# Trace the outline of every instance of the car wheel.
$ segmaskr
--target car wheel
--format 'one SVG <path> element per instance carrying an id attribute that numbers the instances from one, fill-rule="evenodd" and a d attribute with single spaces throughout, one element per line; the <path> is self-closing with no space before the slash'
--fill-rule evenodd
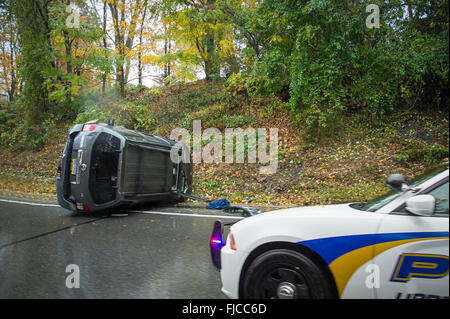
<path id="1" fill-rule="evenodd" d="M 325 298 L 333 298 L 331 285 L 329 280 L 322 270 L 308 257 L 298 252 L 287 249 L 277 249 L 266 252 L 255 258 L 249 267 L 246 275 L 244 279 L 243 294 L 243 298 L 258 299 L 301 299 L 312 298 L 316 299 Z"/>

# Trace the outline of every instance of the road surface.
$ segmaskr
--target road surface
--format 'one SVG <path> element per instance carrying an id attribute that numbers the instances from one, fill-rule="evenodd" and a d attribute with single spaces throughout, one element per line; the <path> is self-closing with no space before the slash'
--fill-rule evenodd
<path id="1" fill-rule="evenodd" d="M 209 239 L 214 221 L 220 219 L 229 222 L 236 220 L 235 216 L 202 210 L 158 207 L 136 211 L 128 211 L 126 216 L 122 216 L 116 212 L 102 213 L 76 213 L 65 210 L 52 203 L 41 203 L 0 198 L 0 298 L 179 298 L 188 299 L 205 298 L 210 299 L 225 298 L 220 291 L 220 275 L 210 262 Z M 79 288 L 68 288 L 66 281 L 73 284 L 74 280 L 69 277 L 76 273 L 70 265 L 77 265 L 79 272 Z"/>

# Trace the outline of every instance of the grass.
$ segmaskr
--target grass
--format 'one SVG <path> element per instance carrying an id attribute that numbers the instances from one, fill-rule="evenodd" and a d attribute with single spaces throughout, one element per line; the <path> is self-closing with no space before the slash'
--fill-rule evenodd
<path id="1" fill-rule="evenodd" d="M 288 205 L 317 205 L 369 200 L 386 192 L 385 180 L 390 173 L 399 172 L 410 178 L 422 173 L 426 167 L 448 160 L 448 114 L 422 111 L 399 112 L 388 116 L 377 122 L 367 122 L 363 114 L 350 114 L 342 118 L 340 129 L 319 138 L 307 136 L 303 128 L 295 125 L 290 115 L 279 107 L 274 111 L 273 102 L 267 98 L 240 97 L 239 101 L 231 100 L 222 84 L 212 84 L 201 81 L 187 85 L 140 91 L 128 97 L 127 101 L 116 101 L 112 99 L 107 104 L 101 104 L 81 117 L 106 119 L 111 116 L 115 117 L 117 124 L 151 133 L 169 136 L 172 128 L 181 127 L 192 130 L 192 120 L 202 120 L 202 128 L 215 127 L 224 132 L 224 128 L 249 127 L 278 128 L 279 139 L 278 150 L 278 169 L 274 175 L 259 175 L 260 163 L 226 164 L 194 164 L 194 195 L 215 199 L 224 197 L 236 204 L 243 203 L 250 197 L 255 204 Z M 67 129 L 74 123 L 65 123 L 58 127 L 60 134 L 51 136 L 43 147 L 36 151 L 15 152 L 10 150 L 0 150 L 0 192 L 13 191 L 30 196 L 40 195 L 55 198 L 54 180 L 57 166 L 64 146 Z"/>
<path id="2" fill-rule="evenodd" d="M 0 185 L 2 186 L 0 189 L 0 195 L 13 196 L 26 197 L 30 197 L 36 199 L 47 199 L 56 200 L 56 192 L 55 181 L 54 177 L 44 177 L 40 176 L 26 175 L 8 174 L 2 173 L 0 176 Z"/>

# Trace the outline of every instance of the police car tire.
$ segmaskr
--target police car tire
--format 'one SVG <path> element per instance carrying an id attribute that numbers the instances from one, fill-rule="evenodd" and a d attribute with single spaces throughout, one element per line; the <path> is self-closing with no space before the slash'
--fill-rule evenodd
<path id="1" fill-rule="evenodd" d="M 274 249 L 266 252 L 255 258 L 249 267 L 244 280 L 243 293 L 243 298 L 254 299 L 277 298 L 277 284 L 280 283 L 293 281 L 294 286 L 303 287 L 299 290 L 296 290 L 294 298 L 330 299 L 334 297 L 332 291 L 331 285 L 328 278 L 319 266 L 318 266 L 309 258 L 303 254 L 289 249 Z M 268 289 L 266 285 L 268 281 L 273 287 Z"/>

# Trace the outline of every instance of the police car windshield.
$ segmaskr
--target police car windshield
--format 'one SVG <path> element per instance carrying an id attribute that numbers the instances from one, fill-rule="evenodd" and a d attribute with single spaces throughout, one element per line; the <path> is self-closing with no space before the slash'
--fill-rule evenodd
<path id="1" fill-rule="evenodd" d="M 367 203 L 362 203 L 353 207 L 361 210 L 374 212 L 391 202 L 399 197 L 404 194 L 404 192 L 391 190 L 385 194 L 372 200 Z M 433 168 L 426 171 L 421 175 L 413 179 L 409 182 L 409 186 L 412 188 L 418 187 L 422 183 L 438 174 L 448 168 L 448 164 L 437 168 Z"/>
<path id="2" fill-rule="evenodd" d="M 403 192 L 391 190 L 387 193 L 370 201 L 369 202 L 364 204 L 364 203 L 358 208 L 365 211 L 370 211 L 372 212 L 377 210 L 383 207 L 392 201 L 404 194 Z"/>

